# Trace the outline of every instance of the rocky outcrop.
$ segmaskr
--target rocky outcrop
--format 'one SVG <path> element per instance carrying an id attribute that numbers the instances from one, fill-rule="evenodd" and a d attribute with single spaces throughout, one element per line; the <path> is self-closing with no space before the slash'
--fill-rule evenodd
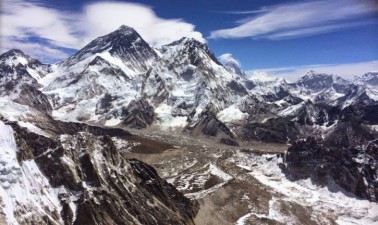
<path id="1" fill-rule="evenodd" d="M 147 101 L 142 99 L 143 100 L 136 101 L 132 101 L 127 107 L 122 109 L 123 124 L 132 128 L 145 128 L 152 124 L 154 120 L 155 116 L 154 109 Z"/>
<path id="2" fill-rule="evenodd" d="M 293 122 L 284 118 L 278 118 L 276 119 L 270 119 L 263 123 L 250 122 L 244 125 L 242 131 L 242 138 L 246 140 L 255 140 L 272 143 L 286 143 L 291 142 L 297 139 L 299 132 L 296 123 Z"/>
<path id="3" fill-rule="evenodd" d="M 159 177 L 155 169 L 140 161 L 133 159 L 125 159 L 115 145 L 112 137 L 93 134 L 96 132 L 78 132 L 74 134 L 65 134 L 53 139 L 31 133 L 14 123 L 10 123 L 13 128 L 16 141 L 18 147 L 17 158 L 20 165 L 25 162 L 34 161 L 53 189 L 58 190 L 53 197 L 59 200 L 57 208 L 52 208 L 43 211 L 46 215 L 37 210 L 33 214 L 33 219 L 26 219 L 14 212 L 16 220 L 24 224 L 33 224 L 38 221 L 38 224 L 93 224 L 97 225 L 116 224 L 194 224 L 193 219 L 198 209 L 197 203 L 186 198 L 171 185 Z M 20 205 L 24 214 L 29 213 L 24 206 Z"/>
<path id="4" fill-rule="evenodd" d="M 378 201 L 378 183 L 376 179 L 378 175 L 378 140 L 372 141 L 363 146 L 333 147 L 329 146 L 314 138 L 310 137 L 305 140 L 297 141 L 288 149 L 286 153 L 282 154 L 283 160 L 282 168 L 289 178 L 296 180 L 310 178 L 315 183 L 319 185 L 326 186 L 333 191 L 337 191 L 337 188 L 341 188 L 357 197 L 367 199 L 371 201 Z"/>
<path id="5" fill-rule="evenodd" d="M 204 135 L 212 137 L 214 137 L 222 143 L 224 144 L 237 146 L 238 144 L 234 141 L 234 136 L 227 126 L 219 120 L 217 119 L 214 106 L 210 104 L 206 108 L 198 117 L 199 117 L 198 122 L 193 126 L 187 126 L 187 130 L 193 135 L 199 136 Z"/>
<path id="6" fill-rule="evenodd" d="M 26 84 L 21 87 L 21 90 L 19 96 L 14 101 L 23 105 L 26 105 L 43 113 L 47 115 L 51 115 L 52 111 L 52 108 L 50 103 L 47 97 L 34 86 Z"/>

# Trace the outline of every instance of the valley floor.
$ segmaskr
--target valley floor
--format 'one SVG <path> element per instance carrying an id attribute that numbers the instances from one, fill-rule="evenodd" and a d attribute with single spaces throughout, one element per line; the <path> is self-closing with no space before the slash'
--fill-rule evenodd
<path id="1" fill-rule="evenodd" d="M 279 164 L 282 160 L 277 153 L 287 150 L 287 145 L 273 145 L 261 143 L 256 143 L 248 148 L 232 147 L 210 143 L 200 139 L 197 141 L 193 138 L 184 138 L 153 135 L 144 133 L 150 139 L 155 139 L 153 142 L 124 153 L 125 157 L 139 159 L 153 166 L 158 171 L 159 175 L 166 179 L 189 198 L 198 200 L 200 204 L 200 209 L 195 219 L 195 223 L 203 225 L 256 224 L 299 224 L 303 225 L 330 224 L 378 224 L 378 204 L 348 196 L 338 189 L 336 185 L 333 189 L 313 185 L 310 180 L 303 180 L 292 182 L 280 171 Z"/>

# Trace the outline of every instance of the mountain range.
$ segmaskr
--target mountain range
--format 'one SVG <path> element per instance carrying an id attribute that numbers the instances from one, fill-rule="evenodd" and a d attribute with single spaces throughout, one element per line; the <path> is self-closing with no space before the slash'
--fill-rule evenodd
<path id="1" fill-rule="evenodd" d="M 19 205 L 6 203 L 4 220 L 27 225 L 36 220 L 40 224 L 62 223 L 69 224 L 132 224 L 137 221 L 142 224 L 155 224 L 167 217 L 167 222 L 158 224 L 191 224 L 198 209 L 197 203 L 188 200 L 172 186 L 161 179 L 153 168 L 137 160 L 124 158 L 119 152 L 124 148 L 134 148 L 129 138 L 136 134 L 191 137 L 206 141 L 210 145 L 224 145 L 233 148 L 247 149 L 257 143 L 288 144 L 288 150 L 280 154 L 282 171 L 293 180 L 309 178 L 319 185 L 335 184 L 360 198 L 377 201 L 378 197 L 378 154 L 376 141 L 378 137 L 378 72 L 368 72 L 350 81 L 333 74 L 323 74 L 310 71 L 294 83 L 278 78 L 260 79 L 247 77 L 235 62 L 221 63 L 207 45 L 191 38 L 184 38 L 159 48 L 153 48 L 132 28 L 123 25 L 116 31 L 96 39 L 65 60 L 55 64 L 44 64 L 17 49 L 10 50 L 0 56 L 0 112 L 3 146 L 11 151 L 4 151 L 2 157 L 10 157 L 3 163 L 2 196 L 4 202 L 19 202 Z M 33 202 L 21 201 L 12 186 L 18 178 L 21 189 L 26 186 L 30 189 L 26 195 Z M 37 207 L 40 213 L 32 217 L 13 216 L 8 212 L 20 208 L 26 213 Z M 148 199 L 145 205 L 137 207 L 137 198 Z M 45 195 L 39 189 L 41 184 L 52 193 Z M 123 217 L 116 216 L 121 209 L 124 213 Z M 111 207 L 102 213 L 100 207 Z M 116 143 L 126 143 L 121 149 Z M 10 180 L 8 173 L 16 173 Z M 32 177 L 38 181 L 32 181 L 27 177 Z"/>

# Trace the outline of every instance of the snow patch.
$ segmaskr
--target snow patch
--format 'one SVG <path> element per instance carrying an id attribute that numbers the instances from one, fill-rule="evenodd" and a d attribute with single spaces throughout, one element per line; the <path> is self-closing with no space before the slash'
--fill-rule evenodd
<path id="1" fill-rule="evenodd" d="M 242 120 L 248 117 L 248 113 L 245 113 L 241 112 L 237 105 L 234 104 L 224 109 L 217 114 L 217 118 L 221 121 L 225 123 L 229 122 Z"/>
<path id="2" fill-rule="evenodd" d="M 179 127 L 185 127 L 187 124 L 187 117 L 185 116 L 175 116 L 177 117 L 172 116 L 172 114 L 173 106 L 170 106 L 164 103 L 161 103 L 155 110 L 155 112 L 159 121 L 159 124 L 163 130 L 173 129 L 174 130 Z"/>

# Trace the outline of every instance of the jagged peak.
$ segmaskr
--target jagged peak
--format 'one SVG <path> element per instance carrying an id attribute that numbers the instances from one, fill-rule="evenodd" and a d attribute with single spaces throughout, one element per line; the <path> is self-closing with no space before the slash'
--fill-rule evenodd
<path id="1" fill-rule="evenodd" d="M 133 28 L 125 25 L 121 25 L 118 29 L 102 37 L 105 37 L 111 35 L 118 35 L 127 37 L 128 36 L 133 36 L 140 37 L 139 33 Z"/>
<path id="2" fill-rule="evenodd" d="M 28 66 L 37 65 L 45 65 L 38 60 L 24 53 L 22 50 L 18 49 L 12 49 L 0 55 L 0 62 L 5 64 L 9 66 L 16 66 L 20 65 L 25 66 L 30 65 Z"/>
<path id="3" fill-rule="evenodd" d="M 312 79 L 316 77 L 321 77 L 330 76 L 332 75 L 321 73 L 319 73 L 314 70 L 309 70 L 306 74 L 302 76 L 299 80 L 303 80 Z"/>
<path id="4" fill-rule="evenodd" d="M 116 30 L 119 31 L 131 31 L 135 32 L 134 28 L 130 27 L 126 25 L 122 25 Z"/>
<path id="5" fill-rule="evenodd" d="M 176 49 L 181 51 L 184 49 L 185 54 L 194 55 L 192 54 L 197 54 L 198 51 L 202 51 L 212 59 L 216 64 L 221 65 L 222 65 L 215 56 L 214 54 L 205 43 L 203 43 L 194 38 L 184 37 L 180 39 L 169 44 L 162 46 L 161 52 L 162 50 L 163 54 L 165 52 L 169 49 Z"/>
<path id="6" fill-rule="evenodd" d="M 298 79 L 299 84 L 301 82 L 302 82 L 314 79 L 323 78 L 321 79 L 331 78 L 334 82 L 338 80 L 342 81 L 346 81 L 346 80 L 338 75 L 334 74 L 321 73 L 317 72 L 314 70 L 310 70 L 303 76 Z"/>
<path id="7" fill-rule="evenodd" d="M 10 49 L 9 51 L 5 52 L 2 54 L 0 56 L 1 60 L 2 58 L 6 58 L 14 56 L 22 56 L 26 58 L 27 56 L 27 58 L 31 58 L 31 57 L 24 53 L 22 50 L 18 49 Z"/>
<path id="8" fill-rule="evenodd" d="M 369 79 L 370 78 L 378 77 L 378 71 L 371 71 L 369 72 L 368 72 L 362 75 L 363 76 L 358 76 L 356 77 L 360 77 L 364 79 L 367 78 Z"/>
<path id="9" fill-rule="evenodd" d="M 174 41 L 173 42 L 163 46 L 163 48 L 165 47 L 169 47 L 181 45 L 190 46 L 194 46 L 202 48 L 206 47 L 208 49 L 207 45 L 206 44 L 201 42 L 194 38 L 184 37 L 178 40 Z"/>
<path id="10" fill-rule="evenodd" d="M 65 61 L 61 64 L 66 66 L 70 66 L 78 62 L 96 54 L 97 53 L 109 52 L 112 55 L 121 58 L 130 59 L 127 55 L 140 54 L 146 56 L 150 58 L 156 58 L 158 57 L 156 53 L 150 46 L 139 34 L 134 28 L 124 25 L 122 25 L 116 30 L 103 36 L 96 38 L 83 48 L 74 55 L 70 57 Z"/>

